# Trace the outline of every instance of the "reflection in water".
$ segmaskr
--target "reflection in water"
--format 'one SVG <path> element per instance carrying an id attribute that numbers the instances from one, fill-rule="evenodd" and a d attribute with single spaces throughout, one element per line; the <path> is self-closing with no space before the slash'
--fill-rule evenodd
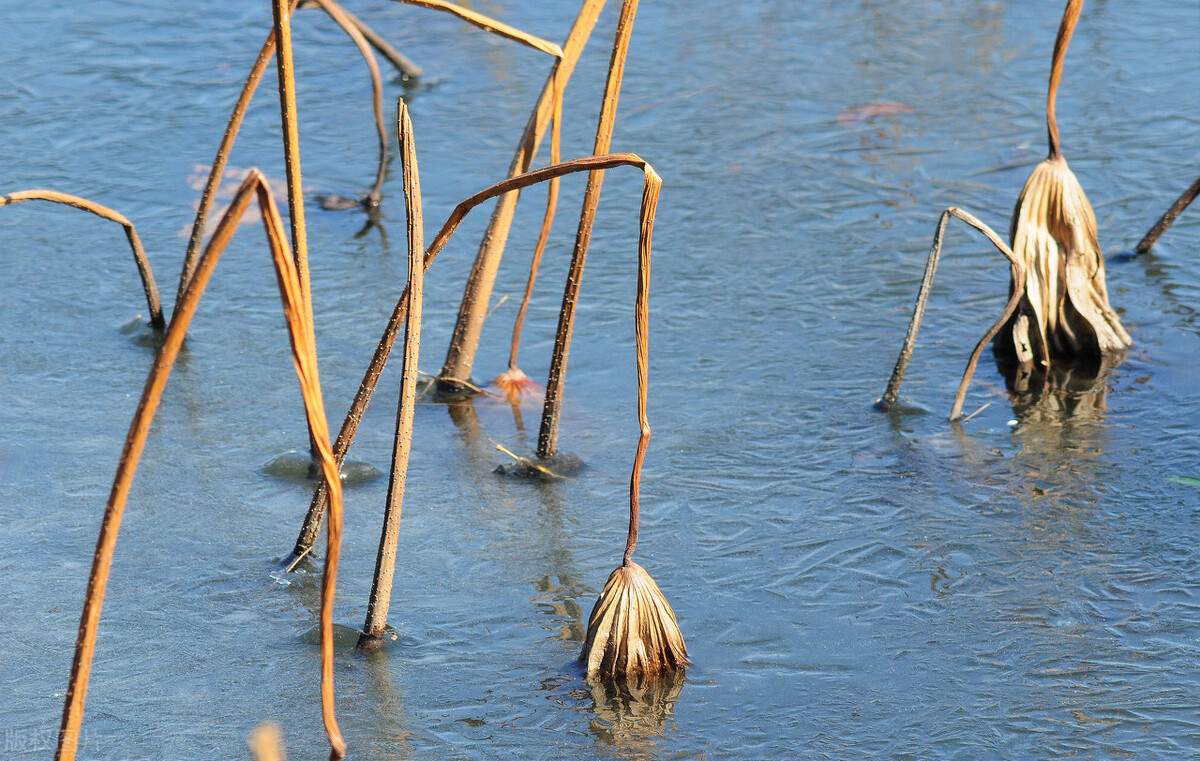
<path id="1" fill-rule="evenodd" d="M 591 730 L 601 742 L 614 746 L 624 758 L 637 759 L 655 757 L 659 739 L 664 733 L 686 680 L 685 669 L 662 672 L 652 677 L 638 675 L 608 680 L 590 679 L 589 684 L 595 718 L 590 725 Z"/>
<path id="2" fill-rule="evenodd" d="M 1117 355 L 1105 355 L 1099 365 L 1089 364 L 1067 365 L 1060 363 L 1048 369 L 998 362 L 1011 396 L 1015 418 L 1023 425 L 1047 423 L 1100 422 L 1107 410 L 1107 395 L 1110 376 L 1126 355 L 1122 353 Z"/>
<path id="3" fill-rule="evenodd" d="M 373 702 L 371 715 L 375 724 L 372 731 L 376 754 L 380 757 L 390 759 L 411 757 L 413 750 L 410 741 L 412 733 L 408 726 L 408 719 L 390 668 L 390 658 L 387 652 L 378 651 L 363 656 L 362 671 L 367 675 L 370 689 L 369 697 Z"/>
<path id="4" fill-rule="evenodd" d="M 561 624 L 551 639 L 574 642 L 580 647 L 584 639 L 584 630 L 581 622 L 584 612 L 578 602 L 578 598 L 590 596 L 594 592 L 579 580 L 583 577 L 576 568 L 570 548 L 572 540 L 563 525 L 564 502 L 552 487 L 544 482 L 535 486 L 537 498 L 541 502 L 540 521 L 536 529 L 538 546 L 544 548 L 548 572 L 542 577 L 532 580 L 536 593 L 530 600 L 542 612 L 556 618 Z"/>

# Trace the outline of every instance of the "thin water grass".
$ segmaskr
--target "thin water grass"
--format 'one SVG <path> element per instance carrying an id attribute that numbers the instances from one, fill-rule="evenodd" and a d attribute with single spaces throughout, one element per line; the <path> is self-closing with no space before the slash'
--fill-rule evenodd
<path id="1" fill-rule="evenodd" d="M 103 518 L 86 593 L 66 697 L 56 756 L 59 761 L 70 761 L 76 754 L 103 601 L 124 509 L 136 470 L 167 382 L 201 298 L 217 264 L 252 199 L 257 199 L 274 265 L 295 367 L 300 384 L 308 424 L 315 440 L 325 479 L 329 484 L 329 523 L 321 597 L 321 697 L 322 713 L 332 758 L 341 758 L 346 748 L 336 721 L 333 687 L 332 607 L 334 599 L 342 529 L 342 498 L 337 466 L 332 455 L 319 380 L 311 312 L 295 260 L 288 248 L 283 224 L 263 174 L 254 169 L 243 183 L 198 261 L 182 300 L 176 307 L 165 338 L 149 374 L 127 436 Z"/>
<path id="2" fill-rule="evenodd" d="M 141 281 L 148 309 L 150 327 L 158 333 L 166 328 L 158 290 L 149 261 L 135 227 L 125 216 L 114 210 L 81 197 L 56 191 L 40 189 L 33 189 L 0 195 L 0 206 L 11 205 L 32 200 L 41 200 L 65 205 L 80 209 L 121 225 L 131 248 Z"/>
<path id="3" fill-rule="evenodd" d="M 678 669 L 687 664 L 687 650 L 673 610 L 658 586 L 645 569 L 632 560 L 639 536 L 640 489 L 642 469 L 651 434 L 647 411 L 649 349 L 649 289 L 653 222 L 661 181 L 655 178 L 646 184 L 643 197 L 643 212 L 638 249 L 638 276 L 635 309 L 635 330 L 637 377 L 637 409 L 640 432 L 629 486 L 629 514 L 627 538 L 622 564 L 611 573 L 589 617 L 585 642 L 580 656 L 588 675 L 604 679 L 634 675 L 651 676 L 659 672 Z"/>

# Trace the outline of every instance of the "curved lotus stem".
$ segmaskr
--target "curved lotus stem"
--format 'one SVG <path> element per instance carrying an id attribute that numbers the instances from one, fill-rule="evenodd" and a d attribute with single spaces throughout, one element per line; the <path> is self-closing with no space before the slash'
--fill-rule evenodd
<path id="1" fill-rule="evenodd" d="M 42 200 L 71 206 L 91 213 L 122 225 L 131 247 L 142 282 L 149 312 L 149 321 L 152 328 L 159 331 L 163 330 L 165 326 L 159 295 L 150 265 L 139 237 L 133 224 L 121 214 L 107 207 L 95 203 L 81 197 L 49 190 L 35 189 L 0 195 L 0 206 L 10 205 L 30 200 Z"/>
<path id="2" fill-rule="evenodd" d="M 504 180 L 466 199 L 456 207 L 426 250 L 423 267 L 427 270 L 469 212 L 486 201 L 543 181 L 573 173 L 628 166 L 642 169 L 648 183 L 657 176 L 650 164 L 635 154 L 620 153 L 585 157 L 542 168 Z M 343 463 L 407 313 L 408 288 L 400 296 L 390 317 L 334 444 L 333 452 L 339 466 Z M 318 484 L 291 555 L 285 563 L 286 570 L 290 571 L 312 551 L 321 526 L 326 498 L 324 482 Z"/>
<path id="3" fill-rule="evenodd" d="M 1052 59 L 1052 68 L 1049 83 L 1047 99 L 1047 126 L 1049 142 L 1049 158 L 1059 158 L 1059 136 L 1055 112 L 1057 90 L 1060 82 L 1064 58 L 1072 35 L 1080 15 L 1084 0 L 1068 0 L 1057 36 Z"/>
<path id="4" fill-rule="evenodd" d="M 423 74 L 422 69 L 401 53 L 356 16 L 331 0 L 326 0 L 326 4 L 333 3 L 341 13 L 377 51 L 389 61 L 405 79 L 417 79 Z M 319 6 L 315 0 L 301 0 L 299 9 Z"/>
<path id="5" fill-rule="evenodd" d="M 337 466 L 332 455 L 319 382 L 313 328 L 294 259 L 288 250 L 283 226 L 263 174 L 253 169 L 238 191 L 205 250 L 178 306 L 148 377 L 127 436 L 101 526 L 79 628 L 71 674 L 65 701 L 56 759 L 70 761 L 76 753 L 102 604 L 126 501 L 155 414 L 169 376 L 203 292 L 222 253 L 252 198 L 257 197 L 272 255 L 310 430 L 314 433 L 325 479 L 329 483 L 330 519 L 326 560 L 321 593 L 322 708 L 326 730 L 334 756 L 340 758 L 346 749 L 334 715 L 332 613 L 342 526 L 341 486 Z"/>
<path id="6" fill-rule="evenodd" d="M 674 613 L 658 586 L 645 570 L 631 560 L 638 538 L 641 471 L 651 433 L 647 413 L 648 375 L 648 304 L 653 224 L 661 183 L 660 177 L 648 175 L 644 184 L 638 251 L 638 281 L 636 293 L 635 318 L 637 381 L 637 405 L 640 433 L 630 481 L 628 534 L 622 565 L 612 572 L 589 617 L 587 633 L 581 656 L 589 676 L 652 675 L 660 671 L 682 667 L 687 663 L 686 647 Z"/>
<path id="7" fill-rule="evenodd" d="M 885 410 L 897 403 L 901 383 L 913 350 L 940 257 L 943 235 L 950 217 L 954 216 L 983 233 L 1010 262 L 1012 281 L 1018 285 L 1025 282 L 1023 265 L 1010 248 L 991 228 L 966 211 L 952 206 L 942 213 L 937 226 L 922 281 L 901 351 L 884 394 L 877 404 Z M 969 359 L 957 392 L 949 418 L 952 422 L 960 417 L 966 391 L 982 351 L 1014 314 L 1024 293 L 1019 285 L 1013 291 L 1000 318 L 996 320 L 977 344 Z"/>

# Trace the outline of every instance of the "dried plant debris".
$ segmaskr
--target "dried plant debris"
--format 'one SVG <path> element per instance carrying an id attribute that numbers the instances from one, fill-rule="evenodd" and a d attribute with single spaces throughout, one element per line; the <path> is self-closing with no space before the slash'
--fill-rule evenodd
<path id="1" fill-rule="evenodd" d="M 1129 348 L 1133 341 L 1109 303 L 1103 256 L 1098 241 L 1095 215 L 1080 184 L 1060 155 L 1040 163 L 1028 180 L 1014 210 L 1010 235 L 1013 250 L 1024 266 L 1024 296 L 1010 324 L 1011 350 L 1021 365 L 1037 361 L 1047 366 L 1056 360 L 1098 360 L 1100 355 Z"/>
<path id="2" fill-rule="evenodd" d="M 687 651 L 674 612 L 655 582 L 641 566 L 631 561 L 613 571 L 590 615 L 586 638 L 581 657 L 589 675 L 604 677 L 632 674 L 650 674 L 687 665 Z"/>

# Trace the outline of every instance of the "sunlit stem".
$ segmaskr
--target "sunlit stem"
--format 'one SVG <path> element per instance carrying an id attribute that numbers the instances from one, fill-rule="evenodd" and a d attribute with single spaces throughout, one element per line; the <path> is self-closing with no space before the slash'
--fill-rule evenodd
<path id="1" fill-rule="evenodd" d="M 532 259 L 525 289 L 520 307 L 514 323 L 508 366 L 510 372 L 518 371 L 517 361 L 522 328 L 545 248 L 553 223 L 559 188 L 559 178 L 554 178 L 548 182 L 547 204 L 541 229 Z M 554 112 L 551 131 L 551 164 L 560 163 L 560 146 L 562 107 L 562 89 L 559 83 L 559 78 L 555 76 L 554 101 Z"/>
<path id="2" fill-rule="evenodd" d="M 342 508 L 340 483 L 329 443 L 329 433 L 321 398 L 310 305 L 306 304 L 297 268 L 288 248 L 281 220 L 264 177 L 253 169 L 238 191 L 201 257 L 176 310 L 148 377 L 126 439 L 103 518 L 88 583 L 55 758 L 70 761 L 76 754 L 102 605 L 123 513 L 135 473 L 164 389 L 202 295 L 220 257 L 251 200 L 257 198 L 272 255 L 310 430 L 314 433 L 325 479 L 335 485 L 330 490 L 330 520 L 321 605 L 321 699 L 326 730 L 333 753 L 340 758 L 345 748 L 334 714 L 332 658 L 332 611 L 341 538 Z"/>
<path id="3" fill-rule="evenodd" d="M 662 182 L 656 174 L 647 173 L 643 194 L 639 236 L 638 259 L 638 276 L 635 307 L 635 331 L 637 378 L 637 405 L 640 433 L 630 483 L 630 513 L 627 542 L 622 565 L 629 566 L 632 562 L 632 556 L 638 540 L 639 507 L 641 472 L 651 432 L 647 412 L 648 380 L 649 287 L 650 281 L 651 247 L 654 219 Z"/>
<path id="4" fill-rule="evenodd" d="M 405 102 L 401 99 L 398 109 L 398 130 L 406 209 L 408 252 L 408 281 L 405 291 L 405 306 L 407 314 L 401 372 L 401 386 L 384 518 L 374 575 L 362 634 L 358 643 L 359 648 L 370 648 L 381 643 L 387 621 L 392 589 L 407 471 L 412 445 L 413 424 L 417 389 L 424 267 L 422 202 L 412 125 Z"/>
<path id="5" fill-rule="evenodd" d="M 483 326 L 488 314 L 490 300 L 495 280 L 508 238 L 520 193 L 511 191 L 497 202 L 482 239 L 466 284 L 444 363 L 438 374 L 438 390 L 444 393 L 459 393 L 465 387 L 463 383 L 470 375 Z M 508 176 L 513 177 L 528 171 L 552 117 L 555 90 L 565 88 L 603 8 L 606 0 L 585 0 L 563 46 L 563 56 L 554 66 L 529 117 L 509 167 Z"/>

